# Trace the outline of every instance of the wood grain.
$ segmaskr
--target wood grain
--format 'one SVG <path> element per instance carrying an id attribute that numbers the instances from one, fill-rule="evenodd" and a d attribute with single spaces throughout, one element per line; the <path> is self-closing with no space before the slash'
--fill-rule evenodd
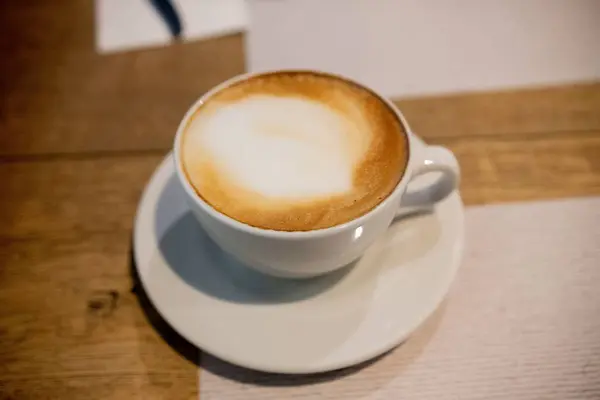
<path id="1" fill-rule="evenodd" d="M 13 241 L 0 243 L 0 394 L 0 398 L 84 398 L 88 399 L 127 398 L 143 399 L 158 398 L 192 399 L 196 392 L 196 364 L 199 359 L 198 351 L 173 332 L 150 305 L 142 292 L 141 305 L 132 289 L 138 283 L 131 273 L 130 236 L 127 231 L 118 233 L 100 234 L 86 236 L 72 235 L 61 239 Z"/>
<path id="2" fill-rule="evenodd" d="M 49 235 L 79 233 L 84 235 L 91 232 L 130 231 L 137 203 L 145 182 L 163 157 L 162 153 L 134 157 L 127 155 L 120 157 L 79 158 L 71 159 L 59 158 L 50 160 L 14 162 L 0 164 L 0 179 L 5 181 L 4 196 L 0 197 L 0 237 L 23 238 L 34 238 Z"/>
<path id="3" fill-rule="evenodd" d="M 0 131 L 9 133 L 0 135 L 0 157 L 48 154 L 99 153 L 124 151 L 166 150 L 170 148 L 175 130 L 186 110 L 198 97 L 217 84 L 244 71 L 243 35 L 237 35 L 143 51 L 137 51 L 106 55 L 96 54 L 93 45 L 93 3 L 87 0 L 54 2 L 38 2 L 11 6 L 9 11 L 0 13 L 0 24 L 4 33 L 0 38 L 0 49 L 5 56 L 0 64 Z M 416 132 L 426 138 L 461 136 L 600 130 L 600 82 L 563 87 L 527 89 L 400 100 L 396 102 Z M 22 28 L 32 24 L 43 26 L 43 30 Z"/>
<path id="4" fill-rule="evenodd" d="M 16 2 L 0 14 L 0 49 L 3 55 L 0 72 L 0 131 L 8 133 L 0 135 L 0 155 L 94 152 L 122 150 L 163 149 L 170 147 L 175 130 L 184 113 L 197 97 L 218 83 L 244 71 L 243 37 L 237 35 L 149 50 L 107 55 L 101 55 L 94 52 L 93 31 L 93 2 L 88 0 L 53 2 Z M 26 29 L 36 25 L 40 29 Z"/>
<path id="5" fill-rule="evenodd" d="M 565 132 L 533 135 L 516 137 L 503 135 L 472 138 L 468 137 L 438 138 L 428 142 L 446 146 L 456 154 L 461 166 L 462 176 L 461 193 L 466 204 L 470 205 L 520 201 L 526 201 L 589 195 L 600 195 L 600 131 L 579 133 L 575 132 Z"/>
<path id="6" fill-rule="evenodd" d="M 196 351 L 172 333 L 165 335 L 160 333 L 170 329 L 164 322 L 156 324 L 156 312 L 140 306 L 131 290 L 134 283 L 131 276 L 129 251 L 131 222 L 142 186 L 163 157 L 162 153 L 135 156 L 38 160 L 0 164 L 0 179 L 8 190 L 0 199 L 0 229 L 4 238 L 0 243 L 0 392 L 8 398 L 65 398 L 194 398 L 196 389 L 196 365 L 191 361 L 197 354 L 186 359 L 176 348 L 187 348 L 186 354 Z M 440 138 L 434 142 L 448 146 L 457 154 L 463 169 L 462 193 L 467 204 L 600 194 L 600 132 L 553 134 L 525 138 L 484 136 L 477 139 Z"/>
<path id="7" fill-rule="evenodd" d="M 134 156 L 128 154 L 122 156 L 91 158 L 59 158 L 48 160 L 13 162 L 0 164 L 0 181 L 4 183 L 4 196 L 0 197 L 0 238 L 32 238 L 70 234 L 75 231 L 83 235 L 96 232 L 122 231 L 129 232 L 141 190 L 154 169 L 163 158 L 164 154 L 146 154 Z M 466 204 L 476 204 L 600 194 L 600 131 L 585 133 L 569 132 L 532 137 L 492 136 L 474 138 L 438 138 L 431 143 L 446 145 L 455 152 L 461 164 L 463 176 L 461 191 Z"/>
<path id="8" fill-rule="evenodd" d="M 481 93 L 473 93 L 401 100 L 395 102 L 405 115 L 414 131 L 424 137 L 429 138 L 461 136 L 506 135 L 520 135 L 540 133 L 563 132 L 596 131 L 600 130 L 600 82 L 560 87 L 523 89 Z"/>
<path id="9" fill-rule="evenodd" d="M 196 350 L 176 335 L 147 303 L 142 308 L 131 289 L 135 282 L 130 273 L 130 229 L 138 198 L 143 185 L 163 156 L 159 153 L 106 158 L 56 158 L 0 164 L 0 179 L 8 190 L 0 199 L 0 226 L 3 238 L 0 242 L 0 392 L 6 398 L 60 398 L 194 398 L 196 391 Z M 462 193 L 467 204 L 600 194 L 600 132 L 553 134 L 525 138 L 484 136 L 477 139 L 439 138 L 434 142 L 450 147 L 458 156 L 463 169 Z"/>
<path id="10" fill-rule="evenodd" d="M 108 152 L 170 150 L 177 126 L 189 106 L 202 94 L 216 84 L 243 71 L 241 58 L 231 70 L 215 69 L 201 57 L 188 58 L 177 55 L 177 49 L 183 54 L 191 54 L 193 49 L 182 46 L 175 46 L 164 51 L 170 55 L 153 52 L 111 56 L 110 60 L 90 61 L 91 71 L 98 71 L 97 76 L 88 72 L 77 82 L 68 82 L 51 90 L 45 88 L 35 96 L 17 86 L 5 99 L 4 110 L 6 114 L 0 121 L 0 128 L 12 134 L 0 136 L 0 157 L 11 159 L 16 157 L 49 154 L 91 153 L 96 155 Z M 399 100 L 395 102 L 405 115 L 414 131 L 424 138 L 507 135 L 526 135 L 538 133 L 600 131 L 600 83 L 565 87 L 448 96 L 437 98 Z M 241 36 L 221 38 L 219 45 L 229 53 L 241 53 Z M 158 71 L 170 71 L 183 79 L 165 83 Z M 114 84 L 113 76 L 123 77 L 127 85 Z M 198 49 L 198 54 L 213 54 L 209 48 Z M 53 100 L 55 96 L 70 99 L 58 104 Z M 40 103 L 22 101 L 30 96 Z M 35 115 L 36 122 L 33 128 L 29 117 Z M 68 81 L 73 81 L 77 76 L 70 76 Z M 170 63 L 162 60 L 179 60 Z M 185 71 L 186 66 L 194 65 Z"/>

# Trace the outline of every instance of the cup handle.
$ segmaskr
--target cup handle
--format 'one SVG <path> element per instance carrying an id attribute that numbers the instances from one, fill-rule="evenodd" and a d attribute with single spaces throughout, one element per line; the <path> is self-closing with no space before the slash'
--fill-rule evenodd
<path id="1" fill-rule="evenodd" d="M 441 176 L 436 181 L 425 187 L 417 190 L 405 192 L 402 197 L 400 207 L 396 214 L 396 218 L 431 208 L 438 202 L 444 199 L 454 191 L 458 187 L 460 178 L 460 169 L 457 159 L 451 151 L 441 146 L 429 146 L 423 145 L 419 155 L 420 160 L 413 172 L 411 177 L 411 181 L 417 177 L 432 172 L 440 172 Z"/>

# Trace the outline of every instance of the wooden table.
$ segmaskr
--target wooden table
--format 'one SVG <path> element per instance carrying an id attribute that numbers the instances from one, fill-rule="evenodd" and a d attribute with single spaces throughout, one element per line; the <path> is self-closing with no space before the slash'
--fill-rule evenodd
<path id="1" fill-rule="evenodd" d="M 92 1 L 84 0 L 46 2 L 5 2 L 0 7 L 0 330 L 0 399 L 109 399 L 196 399 L 198 350 L 174 333 L 150 306 L 131 271 L 131 227 L 139 196 L 148 178 L 170 148 L 177 123 L 193 100 L 216 83 L 244 71 L 243 44 L 241 35 L 159 49 L 104 56 L 94 53 Z M 431 143 L 446 145 L 457 154 L 463 169 L 462 195 L 467 205 L 600 194 L 600 83 L 590 83 L 563 87 L 402 100 L 397 102 L 416 131 Z"/>

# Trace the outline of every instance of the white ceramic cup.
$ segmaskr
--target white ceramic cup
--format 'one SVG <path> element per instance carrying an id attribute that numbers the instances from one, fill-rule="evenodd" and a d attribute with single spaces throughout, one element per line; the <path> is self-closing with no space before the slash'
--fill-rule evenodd
<path id="1" fill-rule="evenodd" d="M 330 272 L 349 264 L 361 256 L 388 227 L 397 216 L 428 208 L 449 195 L 458 185 L 460 173 L 456 158 L 448 149 L 437 146 L 426 146 L 414 136 L 401 112 L 388 100 L 377 94 L 397 116 L 404 126 L 409 144 L 409 159 L 403 176 L 391 194 L 368 213 L 348 222 L 328 228 L 309 231 L 279 231 L 257 228 L 235 220 L 213 208 L 200 197 L 187 179 L 182 167 L 180 145 L 183 132 L 195 110 L 215 93 L 233 84 L 261 74 L 256 73 L 237 76 L 217 86 L 200 98 L 187 112 L 178 128 L 174 145 L 174 158 L 177 176 L 184 190 L 191 210 L 208 235 L 225 251 L 249 267 L 274 276 L 296 278 L 307 278 Z M 430 172 L 441 172 L 440 177 L 430 185 L 415 192 L 406 192 L 407 185 L 413 178 Z M 350 82 L 357 83 L 347 77 L 341 77 Z"/>

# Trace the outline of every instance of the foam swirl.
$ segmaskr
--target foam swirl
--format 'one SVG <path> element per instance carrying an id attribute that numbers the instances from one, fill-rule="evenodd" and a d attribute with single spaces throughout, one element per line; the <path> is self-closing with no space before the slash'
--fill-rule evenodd
<path id="1" fill-rule="evenodd" d="M 360 216 L 374 207 L 391 192 L 403 174 L 407 157 L 406 137 L 401 124 L 387 105 L 369 91 L 338 78 L 311 73 L 291 72 L 258 76 L 231 86 L 215 94 L 196 111 L 186 127 L 181 145 L 182 163 L 189 180 L 201 197 L 219 211 L 241 222 L 262 228 L 280 230 L 311 230 L 336 225 Z"/>

